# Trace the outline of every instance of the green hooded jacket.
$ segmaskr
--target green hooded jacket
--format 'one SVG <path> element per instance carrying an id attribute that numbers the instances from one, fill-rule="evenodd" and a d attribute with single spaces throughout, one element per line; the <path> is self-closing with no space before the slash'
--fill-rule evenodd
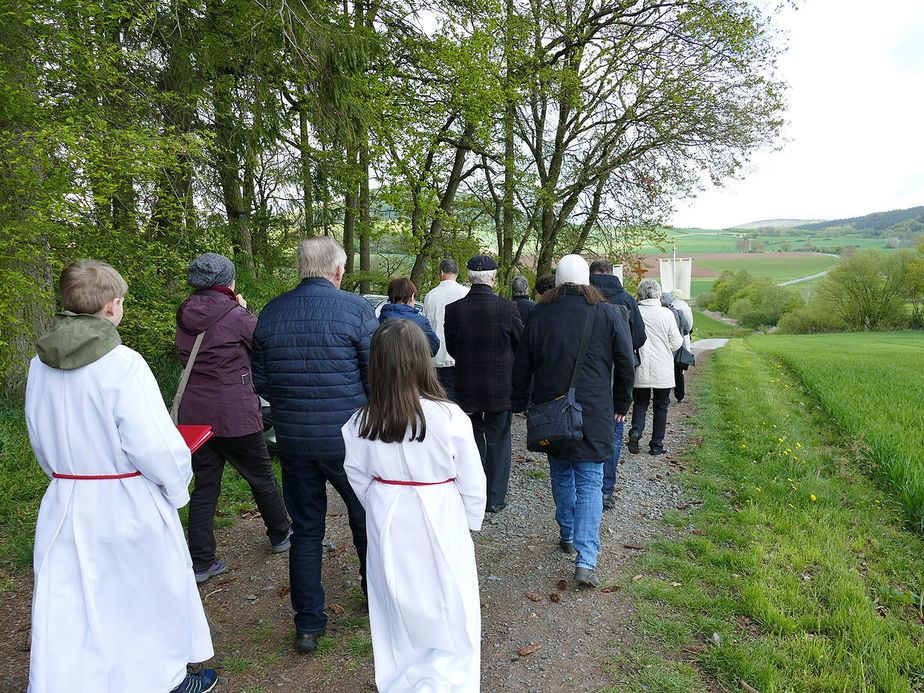
<path id="1" fill-rule="evenodd" d="M 40 360 L 50 367 L 63 370 L 74 370 L 94 362 L 122 343 L 116 326 L 104 318 L 89 314 L 78 314 L 68 311 L 57 312 L 54 328 L 37 341 L 37 353 Z"/>

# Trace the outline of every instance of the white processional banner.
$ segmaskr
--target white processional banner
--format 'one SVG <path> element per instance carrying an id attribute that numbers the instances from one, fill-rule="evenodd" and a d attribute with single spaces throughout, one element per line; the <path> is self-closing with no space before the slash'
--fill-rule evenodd
<path id="1" fill-rule="evenodd" d="M 662 286 L 662 291 L 667 293 L 676 288 L 680 290 L 685 301 L 690 298 L 691 292 L 692 258 L 677 258 L 676 260 L 672 259 L 659 259 L 660 282 Z"/>

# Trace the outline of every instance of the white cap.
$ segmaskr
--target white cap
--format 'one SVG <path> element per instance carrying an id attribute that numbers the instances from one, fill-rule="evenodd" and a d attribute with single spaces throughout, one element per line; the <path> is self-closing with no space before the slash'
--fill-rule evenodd
<path id="1" fill-rule="evenodd" d="M 566 283 L 572 283 L 580 285 L 590 285 L 590 272 L 588 263 L 580 255 L 574 254 L 570 254 L 561 258 L 557 265 L 555 279 L 556 287 Z"/>

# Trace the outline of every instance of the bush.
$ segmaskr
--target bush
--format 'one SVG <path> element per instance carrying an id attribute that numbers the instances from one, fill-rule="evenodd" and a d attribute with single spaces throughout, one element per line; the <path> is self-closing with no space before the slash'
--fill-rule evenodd
<path id="1" fill-rule="evenodd" d="M 704 309 L 709 309 L 710 304 L 714 302 L 715 298 L 715 294 L 711 291 L 700 294 L 696 297 L 696 303 L 699 308 Z"/>
<path id="2" fill-rule="evenodd" d="M 900 328 L 908 326 L 908 315 L 905 300 L 909 293 L 906 281 L 907 270 L 912 261 L 912 255 L 907 251 L 886 255 L 876 250 L 865 250 L 837 263 L 826 276 L 819 281 L 817 293 L 819 297 L 849 329 L 866 330 Z"/>
<path id="3" fill-rule="evenodd" d="M 839 332 L 845 330 L 847 326 L 840 318 L 828 308 L 823 306 L 819 300 L 810 305 L 801 307 L 786 313 L 779 319 L 777 325 L 779 333 L 794 334 L 805 334 Z"/>

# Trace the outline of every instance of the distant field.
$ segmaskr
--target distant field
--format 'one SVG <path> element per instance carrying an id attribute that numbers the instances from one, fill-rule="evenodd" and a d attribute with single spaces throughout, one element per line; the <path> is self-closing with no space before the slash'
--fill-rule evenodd
<path id="1" fill-rule="evenodd" d="M 643 246 L 636 251 L 643 254 L 655 254 L 672 251 L 672 245 L 676 245 L 678 254 L 715 253 L 733 253 L 737 251 L 735 244 L 742 234 L 731 232 L 697 229 L 669 230 L 665 248 L 661 249 L 654 246 Z M 884 238 L 855 238 L 810 236 L 812 235 L 785 236 L 759 235 L 757 239 L 766 246 L 768 251 L 775 252 L 781 249 L 783 243 L 789 243 L 792 249 L 811 243 L 818 247 L 855 246 L 859 249 L 875 248 L 886 251 Z"/>
<path id="2" fill-rule="evenodd" d="M 711 231 L 691 231 L 689 232 L 678 232 L 673 237 L 669 237 L 665 248 L 661 249 L 654 246 L 644 246 L 635 251 L 641 254 L 658 254 L 672 251 L 672 245 L 676 245 L 678 255 L 686 255 L 698 253 L 736 253 L 735 242 L 739 239 L 739 234 Z"/>
<path id="3" fill-rule="evenodd" d="M 836 263 L 837 258 L 825 255 L 804 253 L 726 254 L 709 253 L 702 256 L 693 255 L 693 276 L 691 282 L 691 296 L 694 298 L 700 294 L 709 291 L 715 279 L 725 270 L 736 272 L 744 269 L 757 278 L 769 278 L 778 283 L 816 274 L 828 269 Z M 660 275 L 657 257 L 647 257 L 646 264 L 651 268 L 647 275 L 656 278 Z M 798 287 L 808 287 L 812 282 L 806 282 Z M 688 254 L 681 257 L 691 257 Z"/>
<path id="4" fill-rule="evenodd" d="M 776 257 L 763 254 L 759 257 L 750 257 L 744 253 L 731 258 L 715 259 L 695 259 L 693 263 L 720 273 L 727 270 L 735 272 L 746 270 L 755 277 L 774 279 L 777 283 L 815 274 L 828 269 L 837 262 L 837 258 L 818 254 L 788 254 L 784 257 Z"/>
<path id="5" fill-rule="evenodd" d="M 922 437 L 924 429 L 924 409 L 920 405 L 921 394 L 924 390 L 924 332 L 892 332 L 794 336 L 771 335 L 749 338 L 749 343 L 761 351 L 778 357 L 797 374 L 820 403 L 848 432 L 861 438 L 870 447 L 876 472 L 885 487 L 903 507 L 909 519 L 920 530 L 924 530 L 924 451 Z"/>

